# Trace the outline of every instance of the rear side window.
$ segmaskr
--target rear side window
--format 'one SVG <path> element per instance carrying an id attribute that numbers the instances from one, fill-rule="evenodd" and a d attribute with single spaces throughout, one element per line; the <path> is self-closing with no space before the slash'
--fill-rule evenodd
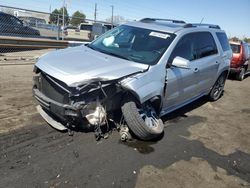
<path id="1" fill-rule="evenodd" d="M 199 32 L 201 33 L 197 33 L 197 39 L 198 47 L 197 52 L 198 54 L 198 58 L 201 58 L 216 54 L 218 53 L 217 47 L 213 37 L 210 32 Z"/>
<path id="2" fill-rule="evenodd" d="M 227 51 L 230 50 L 230 46 L 228 40 L 228 39 L 225 33 L 218 32 L 216 33 L 218 40 L 219 38 L 219 41 L 222 47 L 223 51 Z"/>

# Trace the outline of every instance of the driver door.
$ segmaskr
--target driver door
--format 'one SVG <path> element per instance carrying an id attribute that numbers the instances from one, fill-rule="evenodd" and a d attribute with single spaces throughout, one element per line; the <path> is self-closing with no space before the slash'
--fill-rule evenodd
<path id="1" fill-rule="evenodd" d="M 163 106 L 164 111 L 171 111 L 175 109 L 184 104 L 193 98 L 198 95 L 198 66 L 196 59 L 197 58 L 196 45 L 196 41 L 195 34 L 191 33 L 186 35 L 181 38 L 172 52 L 169 59 L 166 71 L 167 75 L 167 84 Z M 183 68 L 172 66 L 172 63 L 175 57 L 178 56 L 190 61 L 188 68 Z"/>

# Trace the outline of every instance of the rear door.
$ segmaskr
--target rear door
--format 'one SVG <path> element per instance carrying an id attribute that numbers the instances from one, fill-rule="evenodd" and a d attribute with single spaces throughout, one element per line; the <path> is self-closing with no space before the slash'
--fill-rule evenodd
<path id="1" fill-rule="evenodd" d="M 216 32 L 216 35 L 220 45 L 221 50 L 220 50 L 222 54 L 220 56 L 220 63 L 222 63 L 229 66 L 231 62 L 232 58 L 232 50 L 229 44 L 228 38 L 227 37 L 225 33 L 223 32 Z"/>
<path id="2" fill-rule="evenodd" d="M 197 52 L 198 56 L 197 57 L 197 62 L 198 72 L 197 76 L 199 88 L 199 92 L 201 95 L 205 93 L 210 90 L 210 89 L 214 84 L 218 71 L 220 62 L 220 54 L 219 54 L 217 46 L 213 36 L 210 32 L 198 32 L 197 35 Z"/>

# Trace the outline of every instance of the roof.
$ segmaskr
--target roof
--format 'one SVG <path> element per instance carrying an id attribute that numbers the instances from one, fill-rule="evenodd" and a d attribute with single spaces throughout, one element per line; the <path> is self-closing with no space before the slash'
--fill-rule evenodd
<path id="1" fill-rule="evenodd" d="M 126 25 L 143 28 L 147 29 L 156 30 L 164 32 L 175 33 L 178 31 L 183 30 L 187 28 L 204 28 L 215 29 L 220 30 L 220 27 L 218 25 L 208 24 L 200 24 L 186 23 L 185 21 L 179 20 L 166 19 L 150 18 L 145 18 L 141 20 L 124 24 Z"/>
<path id="2" fill-rule="evenodd" d="M 239 41 L 229 41 L 230 44 L 234 44 L 239 45 L 242 43 Z"/>

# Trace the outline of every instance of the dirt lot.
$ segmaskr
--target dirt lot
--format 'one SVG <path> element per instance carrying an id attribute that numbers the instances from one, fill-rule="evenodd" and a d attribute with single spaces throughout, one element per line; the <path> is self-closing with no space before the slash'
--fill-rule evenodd
<path id="1" fill-rule="evenodd" d="M 35 103 L 32 97 L 31 89 L 32 85 L 32 61 L 23 65 L 0 65 L 0 171 L 0 187 L 136 187 L 140 188 L 151 187 L 236 187 L 250 187 L 250 100 L 249 96 L 250 90 L 250 77 L 241 82 L 227 79 L 224 96 L 219 101 L 212 103 L 208 102 L 203 98 L 183 108 L 164 117 L 165 127 L 165 133 L 162 139 L 157 142 L 145 142 L 133 140 L 127 143 L 120 143 L 118 132 L 113 132 L 108 139 L 104 139 L 99 142 L 95 141 L 93 133 L 76 132 L 72 138 L 66 133 L 58 132 L 47 125 L 35 110 Z"/>

